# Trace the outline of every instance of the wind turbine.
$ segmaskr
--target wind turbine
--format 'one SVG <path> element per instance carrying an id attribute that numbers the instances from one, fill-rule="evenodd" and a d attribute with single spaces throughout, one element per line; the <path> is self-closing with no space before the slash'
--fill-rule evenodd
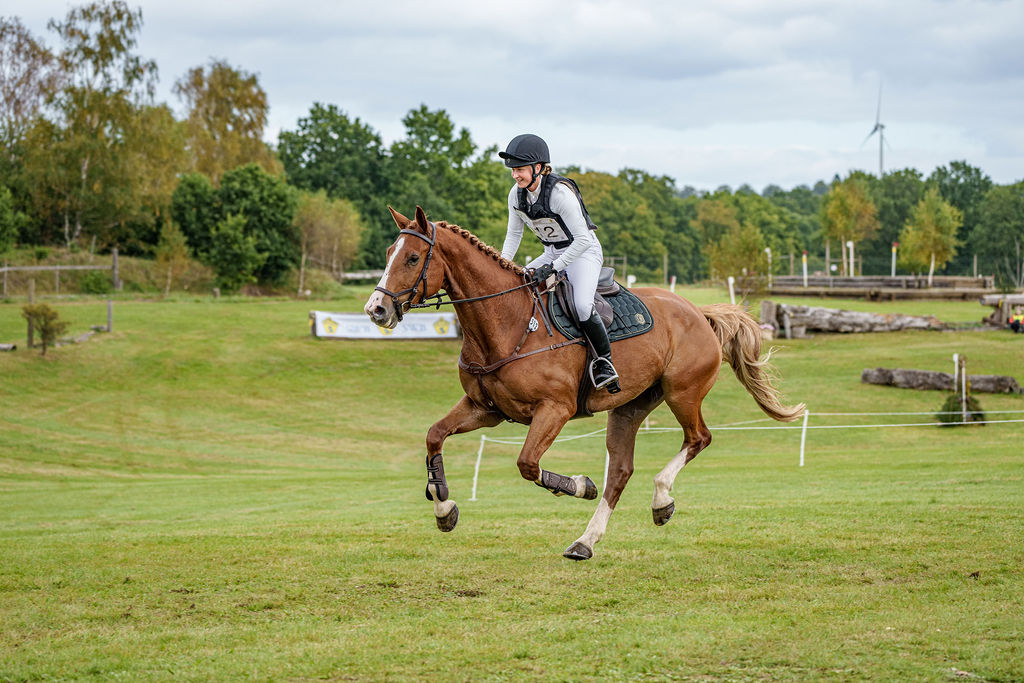
<path id="1" fill-rule="evenodd" d="M 881 97 L 882 89 L 882 84 L 880 83 L 875 125 L 862 144 L 863 146 L 871 136 L 877 133 L 879 137 L 879 179 L 883 177 L 884 168 L 883 161 L 883 146 L 885 142 L 884 134 L 885 124 L 881 123 L 880 118 Z"/>

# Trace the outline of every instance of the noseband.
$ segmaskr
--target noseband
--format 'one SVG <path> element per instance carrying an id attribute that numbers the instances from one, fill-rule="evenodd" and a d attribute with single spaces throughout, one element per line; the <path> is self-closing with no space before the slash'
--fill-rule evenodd
<path id="1" fill-rule="evenodd" d="M 379 291 L 391 299 L 399 321 L 403 319 L 403 307 L 407 305 L 412 309 L 415 305 L 413 301 L 422 283 L 423 289 L 419 303 L 423 304 L 426 298 L 428 270 L 432 257 L 436 239 L 436 225 L 431 221 L 432 236 L 428 237 L 416 230 L 406 229 L 400 230 L 400 234 L 406 234 L 414 236 L 427 242 L 429 246 L 427 255 L 420 274 L 418 278 L 412 286 L 398 292 L 393 292 L 381 286 L 375 287 L 375 291 Z M 398 298 L 409 293 L 409 298 L 400 303 Z"/>

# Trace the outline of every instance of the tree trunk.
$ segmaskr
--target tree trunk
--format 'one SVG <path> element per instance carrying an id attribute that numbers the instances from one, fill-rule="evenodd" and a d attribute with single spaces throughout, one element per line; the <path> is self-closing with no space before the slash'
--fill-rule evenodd
<path id="1" fill-rule="evenodd" d="M 302 296 L 304 287 L 304 278 L 305 268 L 307 257 L 307 250 L 303 247 L 300 266 L 298 289 L 298 296 Z"/>
<path id="2" fill-rule="evenodd" d="M 865 383 L 923 390 L 958 390 L 960 387 L 954 387 L 954 377 L 948 373 L 920 370 L 892 368 L 863 369 L 861 381 Z M 1022 393 L 1020 386 L 1013 377 L 993 375 L 967 375 L 971 391 L 987 393 Z"/>

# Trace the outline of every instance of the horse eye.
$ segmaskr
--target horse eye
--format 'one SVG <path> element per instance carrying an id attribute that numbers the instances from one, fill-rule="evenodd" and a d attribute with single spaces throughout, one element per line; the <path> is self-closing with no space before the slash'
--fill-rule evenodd
<path id="1" fill-rule="evenodd" d="M 414 253 L 409 256 L 407 260 L 407 265 L 415 265 L 420 259 L 420 254 Z"/>

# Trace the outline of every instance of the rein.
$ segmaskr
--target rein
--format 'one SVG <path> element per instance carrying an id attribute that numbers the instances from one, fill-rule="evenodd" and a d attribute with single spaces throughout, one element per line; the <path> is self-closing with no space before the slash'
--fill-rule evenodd
<path id="1" fill-rule="evenodd" d="M 430 296 L 426 296 L 428 272 L 436 243 L 437 225 L 430 221 L 432 232 L 430 238 L 418 231 L 409 229 L 401 229 L 400 233 L 414 236 L 425 241 L 429 246 L 420 274 L 412 286 L 397 292 L 393 292 L 379 285 L 374 289 L 391 298 L 399 321 L 403 320 L 403 309 L 432 308 L 438 309 L 443 305 L 478 302 L 505 295 L 524 288 L 529 288 L 533 303 L 533 310 L 540 314 L 549 337 L 553 336 L 552 326 L 541 300 L 541 294 L 537 281 L 527 281 L 520 285 L 494 293 L 462 299 L 444 299 L 441 293 Z M 509 357 L 484 365 L 475 362 L 469 363 L 465 361 L 460 353 L 458 364 L 461 369 L 477 377 L 485 398 L 487 394 L 482 383 L 482 376 L 488 374 L 509 363 L 540 353 L 572 345 L 586 343 L 580 338 L 549 345 L 522 354 L 518 353 L 533 330 L 529 324 L 520 341 Z M 407 294 L 410 296 L 399 303 L 399 298 Z M 418 293 L 420 302 L 413 302 Z M 419 293 L 422 284 L 422 294 Z"/>

